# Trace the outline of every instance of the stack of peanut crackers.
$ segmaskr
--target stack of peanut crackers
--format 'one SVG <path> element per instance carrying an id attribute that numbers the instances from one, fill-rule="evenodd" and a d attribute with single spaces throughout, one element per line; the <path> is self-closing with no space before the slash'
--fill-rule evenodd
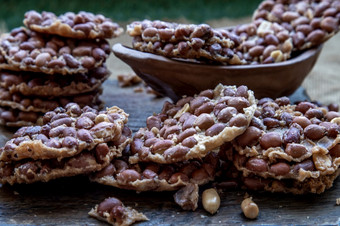
<path id="1" fill-rule="evenodd" d="M 103 108 L 103 103 L 99 97 L 102 92 L 101 84 L 111 75 L 105 63 L 110 53 L 110 46 L 106 39 L 115 38 L 124 31 L 119 25 L 100 14 L 96 15 L 86 12 L 73 13 L 69 12 L 59 16 L 49 12 L 42 12 L 30 11 L 25 14 L 24 23 L 26 27 L 15 28 L 8 33 L 2 35 L 0 41 L 0 124 L 7 126 L 16 127 L 31 125 L 42 125 L 42 114 L 60 107 L 65 107 L 69 102 L 77 103 L 81 107 L 88 106 L 98 109 Z"/>
<path id="2" fill-rule="evenodd" d="M 52 111 L 47 112 L 42 118 L 43 122 L 43 126 L 33 126 L 21 127 L 5 145 L 0 152 L 1 183 L 32 183 L 38 181 L 46 182 L 50 180 L 62 177 L 86 174 L 103 169 L 115 158 L 121 156 L 124 149 L 130 141 L 131 131 L 125 125 L 128 120 L 128 115 L 121 109 L 117 107 L 112 107 L 102 111 L 97 110 L 88 106 L 81 108 L 77 103 L 68 103 L 65 108 L 59 107 Z"/>

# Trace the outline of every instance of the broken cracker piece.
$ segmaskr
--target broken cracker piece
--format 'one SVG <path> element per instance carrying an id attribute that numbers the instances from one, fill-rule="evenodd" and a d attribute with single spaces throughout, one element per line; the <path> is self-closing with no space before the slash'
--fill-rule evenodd
<path id="1" fill-rule="evenodd" d="M 145 221 L 150 220 L 142 213 L 141 213 L 130 207 L 126 207 L 121 201 L 116 198 L 112 197 L 108 198 L 107 198 L 98 205 L 97 205 L 93 208 L 91 210 L 88 214 L 92 217 L 96 218 L 102 221 L 104 221 L 112 225 L 119 226 L 127 226 L 140 221 Z"/>
<path id="2" fill-rule="evenodd" d="M 254 94 L 245 86 L 224 86 L 220 84 L 213 90 L 211 89 L 203 91 L 200 94 L 193 97 L 184 97 L 174 104 L 165 102 L 161 113 L 147 118 L 147 128 L 141 128 L 135 135 L 131 147 L 132 156 L 129 159 L 130 163 L 145 162 L 150 161 L 165 164 L 173 163 L 196 158 L 201 158 L 224 143 L 232 140 L 246 130 L 256 109 L 256 104 Z"/>
<path id="3" fill-rule="evenodd" d="M 190 210 L 194 211 L 197 209 L 198 205 L 198 200 L 199 196 L 198 192 L 199 192 L 199 185 L 192 183 L 187 184 L 187 185 L 176 192 L 173 197 L 174 197 L 174 201 L 184 210 Z"/>

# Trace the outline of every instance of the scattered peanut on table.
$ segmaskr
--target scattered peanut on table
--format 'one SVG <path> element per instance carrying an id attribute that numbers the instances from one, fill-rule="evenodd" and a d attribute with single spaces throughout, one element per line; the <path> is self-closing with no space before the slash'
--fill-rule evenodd
<path id="1" fill-rule="evenodd" d="M 202 203 L 205 210 L 212 214 L 216 213 L 220 206 L 220 198 L 217 192 L 214 188 L 210 188 L 205 190 L 202 195 Z"/>
<path id="2" fill-rule="evenodd" d="M 259 213 L 259 209 L 256 203 L 252 201 L 252 197 L 247 197 L 249 198 L 244 199 L 241 204 L 241 208 L 245 216 L 250 219 L 256 219 Z"/>

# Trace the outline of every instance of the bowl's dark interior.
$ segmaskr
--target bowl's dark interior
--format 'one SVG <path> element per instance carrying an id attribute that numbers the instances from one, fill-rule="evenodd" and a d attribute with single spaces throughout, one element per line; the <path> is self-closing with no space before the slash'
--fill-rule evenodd
<path id="1" fill-rule="evenodd" d="M 129 65 L 135 72 L 139 76 L 149 85 L 154 89 L 164 95 L 176 100 L 185 95 L 193 95 L 203 90 L 213 88 L 219 83 L 227 85 L 247 85 L 249 89 L 253 90 L 257 98 L 269 97 L 274 98 L 292 94 L 301 84 L 313 67 L 322 49 L 322 46 L 299 53 L 295 53 L 294 57 L 284 62 L 270 64 L 250 65 L 231 65 L 226 66 L 201 64 L 190 61 L 186 61 L 171 59 L 161 56 L 149 53 L 141 52 L 116 43 L 113 47 L 113 51 L 115 55 Z"/>

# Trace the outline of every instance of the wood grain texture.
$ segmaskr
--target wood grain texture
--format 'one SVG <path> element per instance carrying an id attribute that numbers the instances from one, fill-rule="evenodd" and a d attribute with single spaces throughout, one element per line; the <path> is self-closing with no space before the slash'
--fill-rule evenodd
<path id="1" fill-rule="evenodd" d="M 154 193 L 149 192 L 136 194 L 136 192 L 123 190 L 89 182 L 85 175 L 71 178 L 64 178 L 44 183 L 38 183 L 27 185 L 18 185 L 12 186 L 6 185 L 0 186 L 0 225 L 107 225 L 88 216 L 88 211 L 97 204 L 109 196 L 113 196 L 122 200 L 126 206 L 130 206 L 144 213 L 151 220 L 138 225 L 200 225 L 217 224 L 224 225 L 283 224 L 292 224 L 315 225 L 325 224 L 337 226 L 340 222 L 340 206 L 335 205 L 336 198 L 340 197 L 340 180 L 337 180 L 331 189 L 320 195 L 307 195 L 297 196 L 286 194 L 274 194 L 262 192 L 249 192 L 261 210 L 257 220 L 248 220 L 243 216 L 240 206 L 246 191 L 230 191 L 221 194 L 221 206 L 217 214 L 212 216 L 203 209 L 201 203 L 195 212 L 183 211 L 173 201 L 173 192 Z M 115 80 L 110 80 L 104 83 L 104 92 L 103 99 L 107 106 L 117 105 L 130 114 L 129 123 L 130 128 L 135 132 L 141 127 L 145 126 L 146 117 L 161 110 L 162 105 L 166 98 L 156 98 L 151 94 L 133 92 L 133 88 L 120 88 Z M 1 147 L 13 133 L 5 128 L 0 128 L 0 141 Z M 299 90 L 293 100 L 303 100 L 307 97 L 303 94 L 303 90 Z M 209 185 L 199 189 L 202 191 Z"/>

